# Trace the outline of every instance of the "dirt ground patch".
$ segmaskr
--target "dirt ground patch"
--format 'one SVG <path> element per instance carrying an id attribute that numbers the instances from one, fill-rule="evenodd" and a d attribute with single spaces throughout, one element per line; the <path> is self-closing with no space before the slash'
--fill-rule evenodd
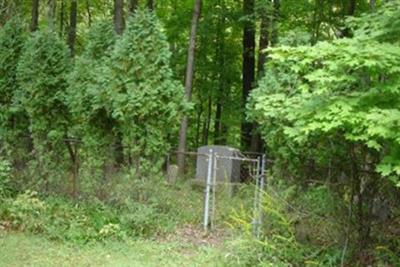
<path id="1" fill-rule="evenodd" d="M 196 246 L 207 246 L 216 247 L 221 246 L 228 236 L 229 236 L 227 230 L 218 229 L 211 231 L 206 232 L 201 227 L 192 225 L 184 225 L 177 228 L 175 232 L 167 235 L 158 237 L 157 240 L 162 243 L 167 242 L 167 243 L 174 242 Z"/>

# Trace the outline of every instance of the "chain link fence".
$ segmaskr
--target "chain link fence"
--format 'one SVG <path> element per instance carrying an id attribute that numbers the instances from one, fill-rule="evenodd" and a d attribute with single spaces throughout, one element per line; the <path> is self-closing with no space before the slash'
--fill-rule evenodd
<path id="1" fill-rule="evenodd" d="M 207 150 L 201 149 L 197 152 L 173 152 L 168 155 L 166 172 L 168 181 L 174 184 L 178 178 L 185 178 L 190 180 L 195 186 L 203 188 L 204 192 L 204 203 L 202 208 L 203 218 L 203 226 L 205 231 L 219 228 L 228 218 L 229 211 L 234 202 L 237 204 L 251 213 L 251 222 L 254 235 L 259 236 L 262 222 L 261 200 L 265 181 L 265 155 L 256 153 L 242 153 L 236 150 L 231 150 L 225 151 L 218 146 Z M 178 174 L 177 157 L 178 153 L 183 154 L 185 166 L 183 174 Z M 241 192 L 246 187 L 247 193 Z M 250 188 L 254 191 L 249 193 Z"/>

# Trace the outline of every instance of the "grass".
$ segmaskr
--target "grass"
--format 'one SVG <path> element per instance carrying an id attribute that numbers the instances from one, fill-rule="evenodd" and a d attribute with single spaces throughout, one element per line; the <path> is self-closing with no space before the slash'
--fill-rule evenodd
<path id="1" fill-rule="evenodd" d="M 206 246 L 200 246 L 192 244 L 184 244 L 172 241 L 165 242 L 153 240 L 135 240 L 123 242 L 119 241 L 108 241 L 104 243 L 99 242 L 84 246 L 80 246 L 67 243 L 51 241 L 43 237 L 20 233 L 0 233 L 0 262 L 2 267 L 37 266 L 43 267 L 58 266 L 56 267 L 71 266 L 77 267 L 84 266 L 122 266 L 154 267 L 163 266 L 221 266 L 216 259 L 221 252 L 218 247 Z"/>

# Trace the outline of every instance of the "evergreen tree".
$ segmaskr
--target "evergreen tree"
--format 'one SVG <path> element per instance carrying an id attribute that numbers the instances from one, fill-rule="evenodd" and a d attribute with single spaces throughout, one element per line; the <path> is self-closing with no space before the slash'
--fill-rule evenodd
<path id="1" fill-rule="evenodd" d="M 25 44 L 23 50 L 17 69 L 17 77 L 18 83 L 21 88 L 21 93 L 17 98 L 18 104 L 24 108 L 30 120 L 31 131 L 34 135 L 38 135 L 42 138 L 61 136 L 65 135 L 65 130 L 68 124 L 68 116 L 65 101 L 65 95 L 67 86 L 66 77 L 69 68 L 68 49 L 65 43 L 52 31 L 34 32 Z"/>
<path id="2" fill-rule="evenodd" d="M 171 55 L 166 37 L 154 14 L 148 11 L 138 10 L 130 19 L 122 39 L 117 43 L 109 61 L 105 79 L 106 96 L 105 103 L 114 118 L 118 121 L 120 129 L 123 135 L 123 141 L 125 146 L 129 147 L 138 167 L 143 167 L 143 163 L 153 159 L 155 169 L 160 168 L 157 164 L 169 147 L 167 137 L 179 122 L 179 116 L 183 99 L 183 87 L 175 81 L 169 64 Z M 139 156 L 142 162 L 139 163 Z"/>
<path id="3" fill-rule="evenodd" d="M 25 39 L 24 30 L 18 19 L 11 19 L 0 30 L 0 139 L 7 136 L 10 137 L 11 132 L 9 131 L 16 127 L 16 111 L 13 107 L 14 95 L 18 93 L 19 88 L 17 84 L 16 71 L 18 62 Z"/>
<path id="4" fill-rule="evenodd" d="M 69 84 L 67 98 L 68 105 L 75 119 L 79 125 L 90 126 L 100 122 L 103 118 L 99 114 L 104 107 L 102 106 L 103 102 L 100 97 L 105 88 L 101 86 L 104 66 L 109 57 L 115 43 L 116 37 L 112 25 L 107 22 L 100 22 L 92 26 L 88 34 L 87 43 L 83 52 L 76 60 L 73 71 L 68 77 Z"/>
<path id="5" fill-rule="evenodd" d="M 104 162 L 113 160 L 112 154 L 113 150 L 106 149 L 113 143 L 113 138 L 115 122 L 107 111 L 105 105 L 107 102 L 103 97 L 107 88 L 103 86 L 105 84 L 104 77 L 104 69 L 115 43 L 116 37 L 112 24 L 108 22 L 100 22 L 93 25 L 88 33 L 87 40 L 83 53 L 76 58 L 74 68 L 68 77 L 67 103 L 72 116 L 73 126 L 70 130 L 70 135 L 83 141 L 81 147 L 82 152 L 79 156 L 81 159 L 81 164 L 86 166 L 82 171 L 89 168 L 91 180 L 95 179 L 94 171 L 101 177 L 105 174 L 100 170 L 104 169 Z"/>

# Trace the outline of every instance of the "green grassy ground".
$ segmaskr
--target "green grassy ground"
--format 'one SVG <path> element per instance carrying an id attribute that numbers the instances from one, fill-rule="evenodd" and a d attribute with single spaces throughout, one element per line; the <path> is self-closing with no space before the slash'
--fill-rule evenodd
<path id="1" fill-rule="evenodd" d="M 141 241 L 116 242 L 98 243 L 83 246 L 79 246 L 63 243 L 50 241 L 42 237 L 29 235 L 21 233 L 0 233 L 0 264 L 2 267 L 37 266 L 43 267 L 52 266 L 62 267 L 63 266 L 72 266 L 76 267 L 85 266 L 155 266 L 159 267 L 164 266 L 221 266 L 217 259 L 220 249 L 207 245 L 183 244 L 175 241 L 153 241 L 149 240 Z"/>

